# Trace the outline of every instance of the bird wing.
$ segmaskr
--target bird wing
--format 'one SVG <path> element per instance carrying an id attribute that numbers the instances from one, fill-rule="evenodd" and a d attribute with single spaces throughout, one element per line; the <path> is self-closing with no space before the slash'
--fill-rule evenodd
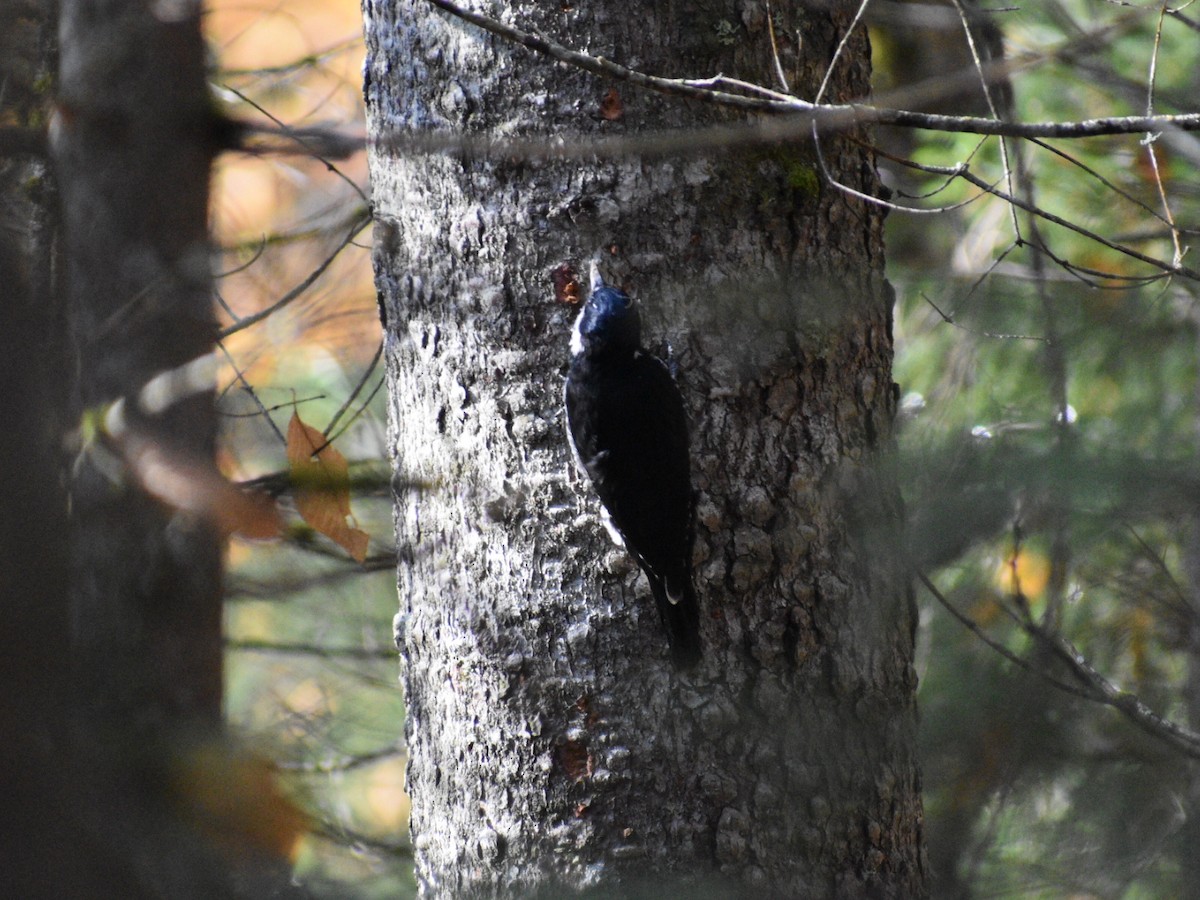
<path id="1" fill-rule="evenodd" d="M 626 546 L 648 575 L 667 581 L 675 595 L 689 568 L 691 499 L 686 412 L 679 392 L 663 361 L 643 352 L 619 365 L 582 361 L 590 369 L 576 372 L 567 384 L 566 403 L 573 446 Z M 578 386 L 587 383 L 587 391 Z"/>

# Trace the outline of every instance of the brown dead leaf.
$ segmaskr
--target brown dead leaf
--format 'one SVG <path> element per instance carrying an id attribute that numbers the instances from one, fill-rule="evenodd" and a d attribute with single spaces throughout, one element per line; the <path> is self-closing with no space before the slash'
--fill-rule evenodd
<path id="1" fill-rule="evenodd" d="M 292 861 L 309 826 L 307 816 L 278 788 L 271 765 L 265 760 L 242 752 L 219 740 L 208 740 L 185 749 L 172 760 L 172 785 L 175 798 L 184 814 L 217 842 L 235 852 L 252 847 Z"/>
<path id="2" fill-rule="evenodd" d="M 346 521 L 353 518 L 350 505 L 348 464 L 344 456 L 332 446 L 320 431 L 302 422 L 294 412 L 288 428 L 287 455 L 297 509 L 303 519 L 316 530 L 344 548 L 357 562 L 364 562 L 368 548 L 369 534 Z"/>

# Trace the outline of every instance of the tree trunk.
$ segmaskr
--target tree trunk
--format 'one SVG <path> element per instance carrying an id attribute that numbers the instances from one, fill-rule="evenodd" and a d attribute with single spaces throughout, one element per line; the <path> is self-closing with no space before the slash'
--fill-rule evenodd
<path id="1" fill-rule="evenodd" d="M 66 343 L 61 299 L 52 281 L 58 238 L 54 181 L 45 159 L 33 156 L 0 158 L 0 332 L 5 344 L 0 376 L 6 407 L 0 498 L 3 564 L 0 568 L 0 730 L 0 864 L 6 893 L 16 897 L 75 896 L 89 881 L 69 824 L 77 773 L 60 751 L 68 717 L 69 684 L 62 662 L 61 646 L 68 629 L 67 501 L 63 481 L 62 437 L 67 420 Z M 4 84 L 0 121 L 32 129 L 44 121 L 50 102 L 49 84 L 54 68 L 55 4 L 33 2 L 0 6 L 0 84 Z"/>
<path id="2" fill-rule="evenodd" d="M 99 410 L 124 397 L 131 428 L 180 459 L 212 459 L 216 422 L 211 393 L 201 393 L 154 416 L 143 414 L 135 396 L 154 376 L 212 352 L 216 334 L 207 233 L 208 179 L 213 150 L 198 3 L 174 4 L 170 15 L 140 0 L 75 0 L 62 4 L 60 100 L 53 152 L 61 183 L 67 262 L 67 296 L 80 373 L 79 410 Z M 158 739 L 184 718 L 216 725 L 221 704 L 220 541 L 209 526 L 175 513 L 145 493 L 137 479 L 96 464 L 103 452 L 85 454 L 72 487 L 74 571 L 74 643 L 83 685 L 100 720 L 120 720 L 130 739 Z"/>
<path id="3" fill-rule="evenodd" d="M 882 213 L 823 184 L 811 144 L 747 151 L 559 161 L 410 155 L 392 138 L 414 131 L 574 140 L 725 122 L 730 115 L 563 68 L 421 4 L 366 1 L 366 81 L 376 216 L 375 272 L 387 323 L 392 435 L 397 473 L 429 487 L 396 496 L 401 558 L 397 640 L 404 658 L 413 843 L 425 895 L 486 896 L 597 889 L 622 894 L 680 883 L 775 897 L 919 896 L 925 892 L 912 661 L 913 611 L 899 548 L 899 504 L 893 481 L 876 457 L 890 447 L 894 408 L 890 290 L 882 279 Z M 572 472 L 563 429 L 562 386 L 573 309 L 555 302 L 550 272 L 567 261 L 580 270 L 602 249 L 611 279 L 641 300 L 646 339 L 669 353 L 692 418 L 692 479 L 698 495 L 696 558 L 705 657 L 693 673 L 675 672 L 645 581 L 599 527 L 591 486 Z M 683 78 L 724 73 L 776 85 L 765 7 L 753 3 L 574 6 L 492 2 L 475 6 L 523 29 L 654 74 Z M 812 97 L 853 10 L 837 5 L 774 12 L 780 63 L 798 96 Z M 872 161 L 859 144 L 828 136 L 822 147 L 834 177 L 867 194 L 879 191 Z M 850 40 L 824 97 L 835 102 L 867 94 L 870 54 L 864 37 Z"/>
<path id="4" fill-rule="evenodd" d="M 151 3 L 141 0 L 65 0 L 60 4 L 58 98 L 51 130 L 51 154 L 60 197 L 65 318 L 58 340 L 71 342 L 71 432 L 83 435 L 71 472 L 69 617 L 63 616 L 58 663 L 71 679 L 70 718 L 55 748 L 72 806 L 61 809 L 63 830 L 72 840 L 68 871 L 78 876 L 70 891 L 54 891 L 59 854 L 41 847 L 42 896 L 202 898 L 270 895 L 278 881 L 259 876 L 257 849 L 232 859 L 218 850 L 197 809 L 210 800 L 185 781 L 197 773 L 222 726 L 221 537 L 210 524 L 151 494 L 147 485 L 212 462 L 217 425 L 211 389 L 192 390 L 160 410 L 146 407 L 140 392 L 153 378 L 213 352 L 216 334 L 207 221 L 214 115 L 206 83 L 199 2 Z M 87 424 L 109 413 L 117 401 L 124 402 L 124 428 L 117 432 L 108 418 L 89 440 Z M 131 451 L 149 448 L 168 464 L 153 471 L 131 464 Z"/>

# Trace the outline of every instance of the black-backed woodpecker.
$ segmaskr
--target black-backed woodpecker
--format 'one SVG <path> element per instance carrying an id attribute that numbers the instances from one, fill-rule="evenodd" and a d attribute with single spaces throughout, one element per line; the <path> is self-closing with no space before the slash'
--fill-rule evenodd
<path id="1" fill-rule="evenodd" d="M 570 343 L 570 364 L 565 389 L 568 435 L 578 464 L 589 475 L 604 508 L 604 524 L 616 542 L 623 545 L 646 575 L 667 635 L 673 660 L 681 669 L 692 666 L 700 659 L 699 610 L 694 588 L 691 563 L 694 529 L 694 504 L 691 486 L 687 419 L 681 395 L 666 365 L 641 346 L 639 309 L 626 293 L 605 284 L 595 263 L 591 264 L 591 292 L 576 321 Z"/>

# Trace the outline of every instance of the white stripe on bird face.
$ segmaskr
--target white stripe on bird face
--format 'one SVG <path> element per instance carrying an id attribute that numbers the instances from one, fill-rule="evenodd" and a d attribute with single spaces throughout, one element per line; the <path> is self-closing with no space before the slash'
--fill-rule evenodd
<path id="1" fill-rule="evenodd" d="M 571 357 L 577 356 L 583 352 L 584 348 L 583 340 L 581 332 L 581 325 L 586 306 L 581 309 L 574 323 L 569 345 Z"/>

